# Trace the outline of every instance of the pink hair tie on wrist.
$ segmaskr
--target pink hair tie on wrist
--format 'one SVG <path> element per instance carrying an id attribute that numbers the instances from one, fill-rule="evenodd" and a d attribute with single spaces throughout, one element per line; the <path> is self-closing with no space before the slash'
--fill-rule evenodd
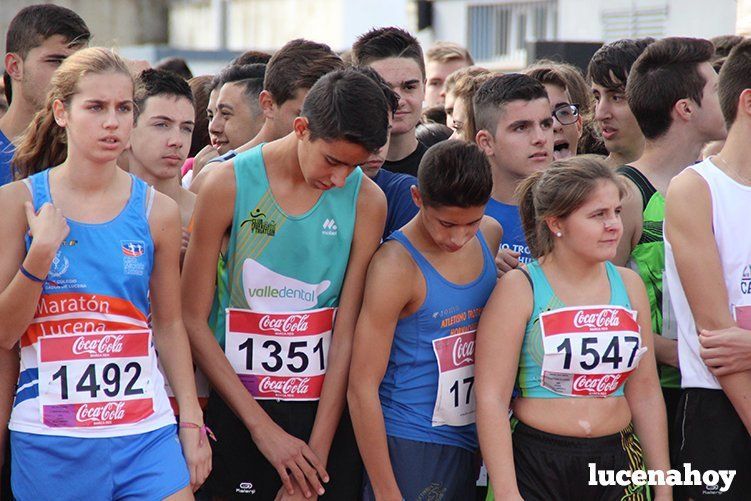
<path id="1" fill-rule="evenodd" d="M 200 431 L 203 436 L 207 436 L 216 442 L 217 441 L 216 437 L 210 428 L 204 424 L 205 425 L 199 425 L 195 423 L 189 422 L 179 422 L 179 428 L 183 428 L 196 429 Z"/>

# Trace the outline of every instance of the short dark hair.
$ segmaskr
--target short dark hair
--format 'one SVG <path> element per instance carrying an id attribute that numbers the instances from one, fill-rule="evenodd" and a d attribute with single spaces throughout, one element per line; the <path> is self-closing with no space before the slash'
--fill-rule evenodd
<path id="1" fill-rule="evenodd" d="M 209 122 L 207 114 L 207 109 L 209 98 L 211 81 L 214 78 L 210 75 L 203 75 L 192 78 L 187 82 L 190 87 L 193 95 L 195 115 L 195 125 L 192 136 L 190 152 L 188 156 L 193 157 L 202 149 L 210 143 L 210 139 L 208 133 L 208 126 Z"/>
<path id="2" fill-rule="evenodd" d="M 626 90 L 628 104 L 646 139 L 655 139 L 665 134 L 672 124 L 671 110 L 678 100 L 688 98 L 701 106 L 706 79 L 699 73 L 699 64 L 710 62 L 715 49 L 709 40 L 696 38 L 671 37 L 659 40 L 648 46 L 633 65 L 629 74 Z"/>
<path id="3" fill-rule="evenodd" d="M 423 109 L 422 117 L 422 122 L 426 124 L 432 123 L 436 123 L 446 125 L 447 112 L 443 104 L 442 104 Z"/>
<path id="4" fill-rule="evenodd" d="M 268 62 L 264 82 L 264 89 L 269 92 L 278 106 L 294 97 L 295 92 L 301 89 L 310 89 L 324 75 L 330 72 L 344 68 L 344 64 L 340 57 L 327 45 L 302 39 L 296 39 L 289 42 L 276 52 Z"/>
<path id="5" fill-rule="evenodd" d="M 134 101 L 136 106 L 135 119 L 143 110 L 147 99 L 151 97 L 163 95 L 186 98 L 192 105 L 194 101 L 192 92 L 187 82 L 178 75 L 170 71 L 154 69 L 146 69 L 136 78 L 134 93 Z"/>
<path id="6" fill-rule="evenodd" d="M 398 106 L 399 96 L 373 68 L 366 66 L 355 66 L 353 69 L 367 76 L 376 82 L 384 93 L 389 109 L 392 115 L 396 113 Z"/>
<path id="7" fill-rule="evenodd" d="M 751 39 L 746 39 L 732 49 L 721 69 L 719 77 L 719 97 L 721 109 L 728 129 L 732 126 L 737 116 L 739 98 L 742 92 L 747 89 L 751 89 Z"/>
<path id="8" fill-rule="evenodd" d="M 313 85 L 304 101 L 300 115 L 307 119 L 311 140 L 321 139 L 326 140 L 344 140 L 360 145 L 370 152 L 375 152 L 386 143 L 388 132 L 388 105 L 383 91 L 374 80 L 351 68 L 344 70 L 340 70 L 326 74 Z"/>
<path id="9" fill-rule="evenodd" d="M 6 53 L 16 53 L 24 60 L 30 50 L 39 46 L 46 40 L 53 36 L 58 35 L 62 36 L 68 44 L 72 46 L 88 44 L 91 34 L 86 24 L 80 16 L 68 8 L 50 4 L 37 4 L 21 9 L 10 22 L 6 35 Z"/>
<path id="10" fill-rule="evenodd" d="M 542 98 L 547 99 L 547 93 L 543 85 L 532 77 L 518 73 L 512 73 L 493 77 L 483 83 L 475 93 L 473 99 L 475 125 L 477 130 L 486 130 L 492 134 L 495 134 L 499 117 L 505 104 L 516 100 L 531 101 Z"/>
<path id="11" fill-rule="evenodd" d="M 169 57 L 160 61 L 155 65 L 155 69 L 171 71 L 171 72 L 175 73 L 187 81 L 194 77 L 185 59 L 178 57 Z"/>
<path id="12" fill-rule="evenodd" d="M 272 56 L 269 53 L 260 51 L 252 50 L 248 50 L 233 60 L 230 64 L 233 65 L 260 64 L 267 64 L 270 60 Z"/>
<path id="13" fill-rule="evenodd" d="M 251 108 L 256 109 L 259 107 L 258 98 L 263 89 L 263 85 L 266 69 L 266 64 L 254 63 L 256 64 L 236 65 L 231 65 L 226 67 L 218 74 L 214 78 L 211 85 L 211 90 L 218 89 L 224 84 L 235 83 L 243 87 L 243 94 L 248 98 Z"/>
<path id="14" fill-rule="evenodd" d="M 428 148 L 443 141 L 448 140 L 452 135 L 454 131 L 443 123 L 435 122 L 430 122 L 426 123 L 421 123 L 416 126 L 415 134 L 418 141 Z"/>
<path id="15" fill-rule="evenodd" d="M 604 87 L 611 90 L 621 90 L 625 89 L 627 78 L 633 64 L 646 47 L 655 41 L 652 37 L 637 39 L 623 39 L 604 45 L 592 56 L 587 69 L 587 75 L 590 82 Z"/>
<path id="16" fill-rule="evenodd" d="M 422 49 L 417 39 L 407 31 L 396 27 L 383 27 L 373 29 L 358 37 L 352 47 L 353 62 L 358 65 L 368 65 L 375 61 L 390 58 L 408 58 L 414 60 L 419 67 L 424 80 L 426 73 Z"/>
<path id="17" fill-rule="evenodd" d="M 492 177 L 491 170 L 487 157 L 476 144 L 461 140 L 452 140 L 438 143 L 429 148 L 421 159 L 417 175 L 420 194 L 425 205 L 435 207 L 459 207 L 463 208 L 483 206 L 489 201 L 492 189 Z"/>
<path id="18" fill-rule="evenodd" d="M 715 53 L 715 58 L 727 57 L 732 49 L 746 38 L 739 35 L 720 35 L 722 36 L 717 36 L 710 39 L 714 47 Z"/>

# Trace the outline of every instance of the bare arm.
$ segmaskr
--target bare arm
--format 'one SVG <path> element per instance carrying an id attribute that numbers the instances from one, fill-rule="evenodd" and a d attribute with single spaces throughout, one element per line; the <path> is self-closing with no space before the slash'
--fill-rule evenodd
<path id="1" fill-rule="evenodd" d="M 415 283 L 416 273 L 414 262 L 398 243 L 386 243 L 376 254 L 369 268 L 362 310 L 358 319 L 351 368 L 352 376 L 349 383 L 348 400 L 358 446 L 377 499 L 402 499 L 393 471 L 388 451 L 385 425 L 378 391 L 388 363 L 396 325 L 400 315 L 415 297 L 415 288 L 408 286 Z M 407 285 L 402 287 L 395 284 Z"/>
<path id="2" fill-rule="evenodd" d="M 627 193 L 622 200 L 622 208 L 621 217 L 623 225 L 623 233 L 619 242 L 616 255 L 612 262 L 619 266 L 627 266 L 632 252 L 641 237 L 643 218 L 643 203 L 641 194 L 633 182 L 622 176 L 621 178 L 625 184 Z"/>
<path id="3" fill-rule="evenodd" d="M 307 479 L 317 492 L 321 487 L 318 474 L 326 481 L 327 477 L 320 461 L 306 443 L 288 434 L 269 418 L 242 384 L 210 329 L 208 323 L 215 287 L 216 270 L 223 236 L 232 223 L 236 190 L 233 168 L 217 170 L 208 177 L 198 196 L 194 213 L 194 227 L 183 266 L 191 272 L 183 274 L 182 288 L 183 316 L 195 361 L 208 378 L 212 386 L 249 430 L 256 445 L 278 472 L 287 490 L 291 495 L 294 491 L 287 468 L 292 472 L 301 488 L 309 495 Z"/>
<path id="4" fill-rule="evenodd" d="M 635 429 L 643 448 L 646 466 L 651 470 L 661 470 L 665 472 L 670 469 L 668 446 L 668 432 L 665 405 L 658 380 L 653 339 L 659 336 L 653 336 L 651 329 L 650 307 L 643 282 L 635 272 L 623 268 L 619 270 L 626 286 L 632 307 L 636 311 L 642 339 L 642 346 L 647 347 L 647 351 L 642 357 L 637 368 L 627 380 L 624 392 L 630 408 Z M 672 491 L 670 486 L 654 486 L 656 496 L 662 499 L 670 499 Z"/>
<path id="5" fill-rule="evenodd" d="M 477 429 L 484 461 L 497 499 L 522 499 L 518 491 L 514 467 L 511 434 L 508 411 L 518 365 L 526 324 L 532 312 L 533 297 L 530 285 L 521 271 L 512 270 L 501 277 L 483 311 L 478 328 L 475 353 L 475 372 L 477 412 Z"/>
<path id="6" fill-rule="evenodd" d="M 167 196 L 157 193 L 149 221 L 152 237 L 154 241 L 154 265 L 150 281 L 151 319 L 155 342 L 165 374 L 176 397 L 180 410 L 180 421 L 203 425 L 203 418 L 197 397 L 189 343 L 182 320 L 179 290 L 179 262 L 181 235 L 180 216 L 177 204 Z M 201 437 L 198 429 L 180 429 L 180 438 L 191 475 L 191 484 L 194 491 L 205 481 L 211 469 L 211 450 L 207 439 Z"/>
<path id="7" fill-rule="evenodd" d="M 357 207 L 357 214 L 353 240 L 347 269 L 340 297 L 340 303 L 328 357 L 328 365 L 324 381 L 319 405 L 309 444 L 318 457 L 326 461 L 336 429 L 340 421 L 345 403 L 355 327 L 362 302 L 365 279 L 369 264 L 379 245 L 385 224 L 386 214 L 386 202 L 384 193 L 367 177 L 363 176 Z"/>
<path id="8" fill-rule="evenodd" d="M 739 330 L 728 307 L 728 296 L 720 256 L 713 233 L 711 195 L 705 181 L 693 170 L 687 169 L 673 179 L 667 192 L 665 214 L 665 237 L 671 243 L 678 273 L 698 330 L 719 330 L 732 328 Z M 725 375 L 718 375 L 718 380 L 747 429 L 751 434 L 751 372 L 746 371 Z M 744 331 L 745 337 L 751 333 Z"/>

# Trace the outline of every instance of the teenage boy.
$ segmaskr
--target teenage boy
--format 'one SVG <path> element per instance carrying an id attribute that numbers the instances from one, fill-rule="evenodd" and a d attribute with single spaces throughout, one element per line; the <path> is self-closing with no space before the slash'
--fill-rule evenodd
<path id="1" fill-rule="evenodd" d="M 258 95 L 259 106 L 262 111 L 263 124 L 257 134 L 245 144 L 234 146 L 237 153 L 247 151 L 262 143 L 269 142 L 282 138 L 291 132 L 294 119 L 299 116 L 302 104 L 309 90 L 319 78 L 328 73 L 345 67 L 343 61 L 326 45 L 302 39 L 297 39 L 289 42 L 276 52 L 266 65 L 262 91 Z M 193 179 L 190 190 L 198 194 L 204 178 L 200 174 Z M 212 171 L 218 167 L 212 167 Z"/>
<path id="2" fill-rule="evenodd" d="M 566 75 L 553 64 L 547 65 L 537 65 L 527 70 L 526 74 L 543 84 L 549 99 L 551 111 L 554 121 L 554 133 L 553 156 L 554 160 L 565 159 L 576 155 L 579 141 L 582 134 L 582 121 L 579 104 L 573 103 L 567 84 Z"/>
<path id="3" fill-rule="evenodd" d="M 432 147 L 423 158 L 419 170 L 419 188 L 412 187 L 412 196 L 420 211 L 405 227 L 394 233 L 375 255 L 368 271 L 362 310 L 357 323 L 348 397 L 355 431 L 367 472 L 363 499 L 420 499 L 424 496 L 439 499 L 473 499 L 475 487 L 475 453 L 477 449 L 472 388 L 474 334 L 479 317 L 496 282 L 494 256 L 500 240 L 501 229 L 496 221 L 483 215 L 492 189 L 492 175 L 486 158 L 476 145 L 462 141 L 447 141 Z M 460 405 L 455 407 L 451 391 L 452 377 L 460 383 Z"/>
<path id="4" fill-rule="evenodd" d="M 677 440 L 681 444 L 675 455 L 674 464 L 690 463 L 695 471 L 728 470 L 735 474 L 729 489 L 724 492 L 715 485 L 682 486 L 679 499 L 746 500 L 751 489 L 751 334 L 751 235 L 748 231 L 748 214 L 743 208 L 751 205 L 751 145 L 748 140 L 751 133 L 751 41 L 746 40 L 732 50 L 720 73 L 719 84 L 720 106 L 729 130 L 725 144 L 720 153 L 698 164 L 691 165 L 673 178 L 667 191 L 665 206 L 665 281 L 677 327 L 682 390 L 676 421 Z M 673 120 L 680 118 L 674 111 Z"/>
<path id="5" fill-rule="evenodd" d="M 411 187 L 418 184 L 417 178 L 411 175 L 391 172 L 382 168 L 385 161 L 389 145 L 388 139 L 385 145 L 370 156 L 366 162 L 361 165 L 363 172 L 378 185 L 385 194 L 387 202 L 387 218 L 382 238 L 384 242 L 391 233 L 407 224 L 417 213 L 418 209 L 412 200 Z M 398 96 L 375 70 L 369 67 L 356 67 L 356 70 L 373 79 L 380 87 L 386 97 L 389 107 L 389 128 L 391 128 L 393 117 L 398 108 Z"/>
<path id="6" fill-rule="evenodd" d="M 651 38 L 633 40 L 629 39 L 619 40 L 603 46 L 593 55 L 588 66 L 588 76 L 595 101 L 595 113 L 594 118 L 609 155 L 606 160 L 614 168 L 636 160 L 641 157 L 644 147 L 644 137 L 628 105 L 625 90 L 628 76 L 633 64 L 648 45 L 655 41 Z"/>
<path id="7" fill-rule="evenodd" d="M 425 96 L 425 106 L 429 108 L 431 107 L 444 105 L 445 95 L 443 92 L 444 83 L 448 75 L 458 69 L 474 65 L 473 60 L 467 49 L 457 44 L 450 42 L 444 42 L 438 41 L 425 53 L 426 65 L 426 76 L 427 82 Z"/>
<path id="8" fill-rule="evenodd" d="M 179 181 L 179 170 L 187 156 L 194 126 L 195 114 L 192 94 L 187 82 L 175 73 L 170 71 L 149 69 L 142 72 L 136 80 L 135 99 L 137 114 L 135 125 L 130 137 L 130 146 L 123 154 L 119 162 L 127 170 L 177 202 L 180 209 L 182 226 L 185 230 L 189 225 L 195 203 L 195 195 L 182 188 Z"/>
<path id="9" fill-rule="evenodd" d="M 13 180 L 13 174 L 10 163 L 13 155 L 13 142 L 19 138 L 37 112 L 42 108 L 52 75 L 63 60 L 76 51 L 87 45 L 91 35 L 84 21 L 74 12 L 66 8 L 49 4 L 29 6 L 19 11 L 9 24 L 6 36 L 6 51 L 4 61 L 5 71 L 10 82 L 12 98 L 7 111 L 0 119 L 0 186 Z"/>
<path id="10" fill-rule="evenodd" d="M 525 74 L 509 74 L 490 78 L 476 92 L 473 99 L 475 122 L 477 130 L 476 142 L 487 156 L 493 173 L 493 189 L 485 213 L 497 220 L 504 230 L 498 262 L 499 272 L 504 273 L 522 263 L 530 262 L 532 258 L 523 233 L 516 195 L 517 188 L 521 182 L 534 172 L 547 168 L 553 159 L 553 119 L 551 115 L 550 103 L 543 84 Z"/>
<path id="11" fill-rule="evenodd" d="M 425 92 L 425 65 L 421 47 L 416 38 L 406 31 L 395 27 L 387 27 L 374 29 L 360 36 L 352 46 L 352 55 L 354 64 L 372 66 L 399 96 L 399 106 L 392 125 L 389 148 L 383 168 L 390 171 L 409 174 L 415 176 L 421 159 L 427 148 L 416 139 L 416 127 L 420 120 Z"/>
<path id="12" fill-rule="evenodd" d="M 615 263 L 623 266 L 630 264 L 640 275 L 645 283 L 650 301 L 656 354 L 661 384 L 668 414 L 668 425 L 673 425 L 680 395 L 680 373 L 678 369 L 678 349 L 675 333 L 664 330 L 663 314 L 669 313 L 667 299 L 663 295 L 664 248 L 663 233 L 665 194 L 672 178 L 694 162 L 707 142 L 725 138 L 726 132 L 717 91 L 717 75 L 710 63 L 714 48 L 708 40 L 688 38 L 667 38 L 655 42 L 647 47 L 631 68 L 626 91 L 629 106 L 646 140 L 643 154 L 639 159 L 617 170 L 626 177 L 629 196 L 624 198 L 622 211 L 623 231 Z"/>
<path id="13" fill-rule="evenodd" d="M 213 389 L 206 412 L 207 421 L 221 439 L 214 448 L 213 471 L 206 485 L 210 494 L 221 498 L 256 495 L 260 499 L 271 499 L 282 493 L 324 494 L 331 499 L 356 499 L 361 487 L 361 464 L 346 411 L 342 419 L 354 329 L 367 266 L 379 243 L 386 214 L 386 202 L 380 189 L 356 167 L 387 142 L 389 109 L 383 92 L 373 80 L 351 69 L 325 75 L 311 88 L 289 135 L 243 153 L 209 176 L 198 196 L 193 233 L 186 257 L 183 279 L 183 311 L 196 362 L 209 379 Z M 226 257 L 228 274 L 226 286 L 215 287 L 217 261 L 223 236 L 229 229 L 230 239 Z M 207 324 L 215 291 L 218 301 L 214 308 L 214 331 Z"/>

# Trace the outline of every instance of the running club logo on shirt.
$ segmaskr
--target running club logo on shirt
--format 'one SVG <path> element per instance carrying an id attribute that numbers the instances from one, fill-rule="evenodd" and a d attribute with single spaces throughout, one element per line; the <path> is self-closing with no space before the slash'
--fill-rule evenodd
<path id="1" fill-rule="evenodd" d="M 121 243 L 121 251 L 123 255 L 123 263 L 124 273 L 127 275 L 132 275 L 143 276 L 146 268 L 146 262 L 143 258 L 145 251 L 145 243 L 140 240 L 123 240 Z"/>
<path id="2" fill-rule="evenodd" d="M 267 216 L 259 208 L 255 208 L 249 215 L 249 217 L 242 222 L 240 226 L 242 228 L 245 224 L 250 224 L 250 229 L 251 233 L 262 234 L 272 237 L 275 236 L 277 229 L 277 223 L 273 220 L 268 220 Z"/>
<path id="3" fill-rule="evenodd" d="M 325 292 L 332 284 L 328 279 L 316 284 L 307 283 L 278 273 L 266 267 L 253 259 L 246 259 L 243 264 L 243 270 L 242 274 L 244 295 L 250 309 L 257 311 L 298 311 L 317 307 L 319 296 Z"/>
<path id="4" fill-rule="evenodd" d="M 326 218 L 322 225 L 322 234 L 329 236 L 336 236 L 338 232 L 338 227 L 334 219 L 330 219 Z"/>
<path id="5" fill-rule="evenodd" d="M 742 275 L 740 283 L 740 289 L 743 294 L 751 294 L 751 265 L 748 265 L 743 268 Z"/>

